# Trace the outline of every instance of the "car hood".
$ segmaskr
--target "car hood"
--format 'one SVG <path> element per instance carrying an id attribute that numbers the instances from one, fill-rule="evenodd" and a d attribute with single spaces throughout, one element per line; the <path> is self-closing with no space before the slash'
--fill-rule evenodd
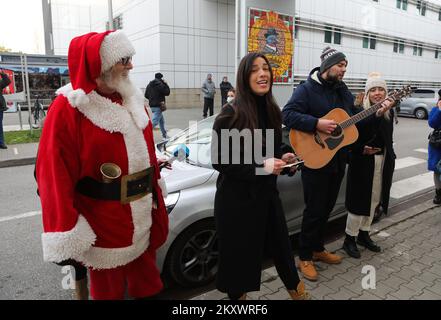
<path id="1" fill-rule="evenodd" d="M 213 169 L 204 168 L 189 164 L 184 162 L 174 161 L 172 165 L 172 170 L 162 169 L 161 174 L 165 181 L 168 193 L 170 193 L 185 189 L 191 188 L 204 183 L 213 175 L 214 171 Z"/>

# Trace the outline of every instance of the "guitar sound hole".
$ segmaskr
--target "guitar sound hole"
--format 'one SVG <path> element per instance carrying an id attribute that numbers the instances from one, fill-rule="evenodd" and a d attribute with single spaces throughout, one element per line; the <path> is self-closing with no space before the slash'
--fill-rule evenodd
<path id="1" fill-rule="evenodd" d="M 336 129 L 331 133 L 332 138 L 333 137 L 337 137 L 341 136 L 341 135 L 343 131 L 341 127 L 342 126 L 337 125 Z"/>

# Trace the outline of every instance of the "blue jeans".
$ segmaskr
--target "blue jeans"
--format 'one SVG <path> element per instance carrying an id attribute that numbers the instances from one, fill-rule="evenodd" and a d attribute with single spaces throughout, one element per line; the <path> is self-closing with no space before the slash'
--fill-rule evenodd
<path id="1" fill-rule="evenodd" d="M 151 107 L 151 108 L 153 115 L 152 123 L 154 128 L 159 124 L 160 129 L 162 134 L 163 139 L 167 138 L 167 133 L 165 129 L 164 120 L 164 119 L 161 109 L 160 111 L 160 107 Z"/>
<path id="2" fill-rule="evenodd" d="M 3 145 L 4 143 L 3 126 L 3 111 L 0 111 L 0 145 Z"/>

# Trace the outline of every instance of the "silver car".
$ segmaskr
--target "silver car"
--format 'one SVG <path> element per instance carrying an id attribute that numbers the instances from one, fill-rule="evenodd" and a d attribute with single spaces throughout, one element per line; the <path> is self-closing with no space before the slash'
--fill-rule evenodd
<path id="1" fill-rule="evenodd" d="M 418 119 L 427 119 L 428 116 L 432 108 L 437 105 L 438 97 L 438 89 L 428 88 L 420 88 L 415 90 L 412 94 L 412 96 L 403 100 L 400 105 L 398 114 L 403 115 L 410 115 L 414 116 Z"/>
<path id="2" fill-rule="evenodd" d="M 171 277 L 173 281 L 183 286 L 190 287 L 201 286 L 207 284 L 213 280 L 217 272 L 218 254 L 217 239 L 213 211 L 218 173 L 211 167 L 211 135 L 215 115 L 198 122 L 174 136 L 168 142 L 157 144 L 157 152 L 170 158 L 176 148 L 183 145 L 189 148 L 189 156 L 185 162 L 173 161 L 172 170 L 163 169 L 161 173 L 165 180 L 168 191 L 168 195 L 165 200 L 169 215 L 170 229 L 168 239 L 158 252 L 158 266 L 166 278 Z M 304 205 L 301 179 L 299 173 L 292 177 L 280 176 L 278 180 L 278 187 L 283 204 L 290 234 L 300 231 Z M 343 182 L 335 209 L 331 216 L 332 220 L 345 214 L 344 201 L 345 182 Z M 284 142 L 288 143 L 289 130 L 284 130 Z"/>

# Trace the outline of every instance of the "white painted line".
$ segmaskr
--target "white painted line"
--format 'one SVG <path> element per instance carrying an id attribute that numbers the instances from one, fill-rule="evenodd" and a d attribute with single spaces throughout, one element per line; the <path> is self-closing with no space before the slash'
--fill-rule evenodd
<path id="1" fill-rule="evenodd" d="M 41 215 L 42 212 L 40 211 L 32 211 L 34 212 L 30 212 L 22 214 L 12 216 L 0 217 L 0 223 L 3 222 L 19 219 L 30 217 L 34 216 Z"/>
<path id="2" fill-rule="evenodd" d="M 17 148 L 13 148 L 14 154 L 14 155 L 18 155 L 18 149 Z"/>
<path id="3" fill-rule="evenodd" d="M 399 199 L 403 197 L 407 196 L 431 187 L 434 187 L 433 175 L 432 171 L 428 173 L 422 174 L 406 179 L 395 182 L 392 186 L 390 196 L 395 199 Z"/>
<path id="4" fill-rule="evenodd" d="M 421 159 L 412 157 L 408 157 L 404 158 L 401 158 L 396 160 L 395 166 L 395 170 L 397 170 L 409 167 L 423 163 L 426 163 L 426 160 Z"/>
<path id="5" fill-rule="evenodd" d="M 428 149 L 416 149 L 413 151 L 418 152 L 428 154 Z"/>

